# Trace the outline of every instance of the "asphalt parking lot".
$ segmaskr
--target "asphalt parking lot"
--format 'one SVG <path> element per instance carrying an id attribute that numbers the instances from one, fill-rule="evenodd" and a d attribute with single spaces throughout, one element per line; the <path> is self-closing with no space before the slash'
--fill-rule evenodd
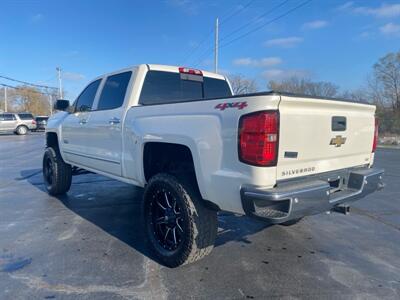
<path id="1" fill-rule="evenodd" d="M 0 299 L 189 299 L 263 299 L 268 298 L 301 299 L 400 299 L 400 150 L 381 149 L 377 152 L 376 165 L 386 169 L 385 181 L 388 187 L 358 202 L 348 216 L 333 213 L 310 217 L 291 227 L 269 226 L 242 216 L 223 214 L 219 216 L 219 234 L 212 254 L 199 262 L 176 269 L 167 269 L 152 260 L 143 242 L 143 228 L 139 214 L 141 189 L 93 174 L 74 177 L 71 190 L 66 197 L 56 198 L 48 196 L 42 185 L 41 162 L 44 145 L 44 134 L 34 133 L 26 136 L 0 135 Z"/>

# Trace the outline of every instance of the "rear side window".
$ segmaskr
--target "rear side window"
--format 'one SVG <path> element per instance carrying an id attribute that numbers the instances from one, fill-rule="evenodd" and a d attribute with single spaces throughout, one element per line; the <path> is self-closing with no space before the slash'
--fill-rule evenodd
<path id="1" fill-rule="evenodd" d="M 192 100 L 201 100 L 205 98 L 227 97 L 232 95 L 229 87 L 226 81 L 207 77 L 200 77 L 201 80 L 188 80 L 189 77 L 181 76 L 181 74 L 177 73 L 158 71 L 149 71 L 146 76 L 142 89 L 139 102 L 144 105 L 159 104 L 163 104 L 173 102 L 182 102 Z"/>
<path id="2" fill-rule="evenodd" d="M 126 92 L 132 73 L 133 72 L 126 72 L 114 75 L 108 77 L 103 88 L 99 101 L 98 105 L 97 110 L 107 110 L 117 108 L 122 106 L 123 104 Z"/>
<path id="3" fill-rule="evenodd" d="M 102 79 L 100 79 L 93 82 L 87 86 L 77 99 L 76 102 L 76 111 L 84 112 L 85 111 L 90 111 L 98 88 L 100 84 L 101 80 Z"/>
<path id="4" fill-rule="evenodd" d="M 0 121 L 11 121 L 16 120 L 16 119 L 15 115 L 11 114 L 0 114 Z"/>
<path id="5" fill-rule="evenodd" d="M 33 115 L 32 114 L 20 113 L 22 114 L 18 114 L 18 117 L 22 120 L 31 120 L 33 119 Z"/>

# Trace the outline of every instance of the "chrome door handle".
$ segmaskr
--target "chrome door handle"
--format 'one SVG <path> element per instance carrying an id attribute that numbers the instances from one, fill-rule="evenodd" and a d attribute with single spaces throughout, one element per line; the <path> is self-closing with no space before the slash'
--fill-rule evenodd
<path id="1" fill-rule="evenodd" d="M 79 121 L 79 124 L 83 125 L 81 124 L 86 124 L 87 122 L 87 120 L 86 119 L 82 119 Z"/>
<path id="2" fill-rule="evenodd" d="M 120 119 L 113 117 L 115 118 L 113 118 L 109 120 L 109 124 L 113 125 L 118 124 L 120 123 Z"/>

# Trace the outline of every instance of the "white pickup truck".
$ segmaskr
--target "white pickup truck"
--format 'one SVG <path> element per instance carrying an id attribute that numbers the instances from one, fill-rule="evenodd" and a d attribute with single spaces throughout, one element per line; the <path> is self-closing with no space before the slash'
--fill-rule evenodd
<path id="1" fill-rule="evenodd" d="M 71 106 L 67 100 L 57 100 L 55 107 L 59 112 L 50 119 L 46 131 L 47 146 L 43 160 L 43 171 L 46 188 L 51 195 L 64 194 L 70 189 L 72 176 L 77 168 L 100 174 L 144 188 L 143 213 L 150 247 L 161 262 L 168 266 L 173 267 L 198 260 L 212 250 L 217 232 L 217 211 L 222 210 L 246 215 L 273 223 L 291 224 L 305 216 L 333 210 L 382 188 L 382 169 L 372 168 L 377 140 L 377 126 L 374 115 L 376 106 L 335 99 L 321 99 L 305 96 L 271 92 L 233 96 L 228 79 L 221 75 L 187 68 L 145 64 L 97 77 L 87 86 Z"/>

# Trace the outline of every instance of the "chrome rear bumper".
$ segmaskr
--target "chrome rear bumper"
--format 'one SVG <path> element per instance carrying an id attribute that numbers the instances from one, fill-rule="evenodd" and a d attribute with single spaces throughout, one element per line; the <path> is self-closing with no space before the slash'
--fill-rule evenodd
<path id="1" fill-rule="evenodd" d="M 272 189 L 265 189 L 257 187 L 245 186 L 241 187 L 241 198 L 244 211 L 247 215 L 273 223 L 282 223 L 290 220 L 331 210 L 341 204 L 345 204 L 362 198 L 384 187 L 382 180 L 383 169 L 365 167 L 351 170 L 345 171 L 334 179 L 320 179 L 316 178 L 285 182 Z"/>

